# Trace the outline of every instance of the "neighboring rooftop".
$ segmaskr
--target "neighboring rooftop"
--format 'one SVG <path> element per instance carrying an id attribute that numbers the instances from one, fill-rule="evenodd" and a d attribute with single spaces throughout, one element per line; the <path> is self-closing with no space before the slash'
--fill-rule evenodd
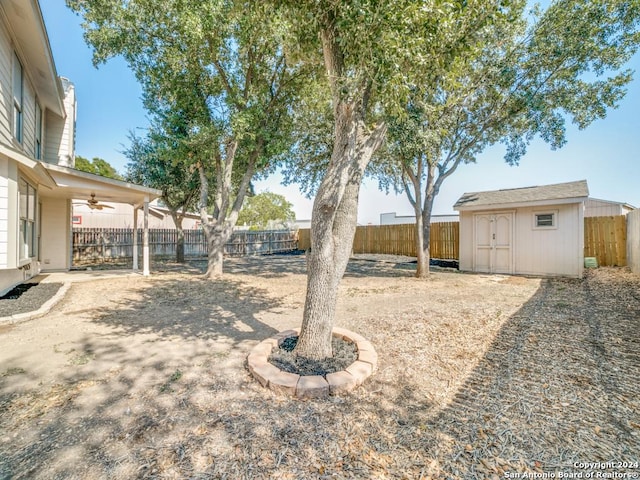
<path id="1" fill-rule="evenodd" d="M 586 179 L 579 181 L 548 185 L 479 192 L 464 193 L 454 205 L 454 209 L 462 209 L 474 207 L 482 207 L 496 205 L 521 204 L 553 201 L 557 200 L 563 203 L 574 199 L 579 200 L 586 200 L 589 193 Z"/>

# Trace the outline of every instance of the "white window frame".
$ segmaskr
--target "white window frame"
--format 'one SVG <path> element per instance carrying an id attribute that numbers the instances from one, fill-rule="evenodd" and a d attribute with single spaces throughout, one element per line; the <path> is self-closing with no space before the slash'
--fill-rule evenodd
<path id="1" fill-rule="evenodd" d="M 533 212 L 532 220 L 533 224 L 532 226 L 534 230 L 554 230 L 558 228 L 558 210 L 546 210 L 542 211 L 537 211 Z M 539 225 L 539 217 L 543 216 L 551 216 L 552 225 Z"/>
<path id="2" fill-rule="evenodd" d="M 37 190 L 25 177 L 20 177 L 18 183 L 19 209 L 19 237 L 18 246 L 19 260 L 21 265 L 29 262 L 37 256 L 37 227 L 36 223 L 38 199 L 37 194 Z"/>
<path id="3" fill-rule="evenodd" d="M 13 134 L 15 141 L 21 145 L 23 144 L 24 116 L 23 110 L 24 90 L 24 68 L 15 51 L 13 56 L 12 77 L 12 86 L 13 108 Z"/>

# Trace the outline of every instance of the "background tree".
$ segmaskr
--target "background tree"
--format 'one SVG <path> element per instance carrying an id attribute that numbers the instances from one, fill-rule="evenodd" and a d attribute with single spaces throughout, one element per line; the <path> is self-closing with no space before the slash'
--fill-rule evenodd
<path id="1" fill-rule="evenodd" d="M 270 171 L 290 143 L 289 120 L 292 106 L 309 80 L 300 74 L 300 64 L 288 62 L 282 44 L 289 44 L 282 38 L 289 35 L 280 17 L 266 3 L 254 2 L 248 7 L 245 2 L 214 0 L 191 3 L 178 0 L 148 0 L 141 2 L 129 2 L 125 0 L 68 0 L 67 5 L 84 16 L 85 39 L 94 49 L 94 62 L 98 64 L 115 55 L 123 55 L 143 87 L 146 108 L 151 111 L 184 115 L 191 141 L 208 153 L 208 159 L 197 163 L 201 184 L 200 209 L 209 249 L 208 277 L 222 274 L 224 245 L 231 234 L 252 178 Z M 206 204 L 210 191 L 214 200 L 211 218 Z M 215 183 L 207 181 L 207 169 L 214 172 Z"/>
<path id="2" fill-rule="evenodd" d="M 198 172 L 193 163 L 193 153 L 184 142 L 184 131 L 177 126 L 169 132 L 155 124 L 143 138 L 131 133 L 129 137 L 131 144 L 124 153 L 130 161 L 127 165 L 126 179 L 131 182 L 162 190 L 162 200 L 169 210 L 170 214 L 177 229 L 176 256 L 176 262 L 184 263 L 184 237 L 183 222 L 185 215 L 188 211 L 195 211 L 198 204 L 200 189 Z"/>
<path id="3" fill-rule="evenodd" d="M 262 230 L 270 228 L 282 228 L 289 222 L 295 220 L 295 215 L 293 211 L 293 206 L 284 196 L 270 192 L 265 192 L 252 196 L 247 197 L 238 218 L 238 224 L 247 225 L 254 229 Z"/>
<path id="4" fill-rule="evenodd" d="M 112 165 L 105 160 L 97 157 L 94 157 L 91 161 L 81 156 L 75 156 L 75 168 L 78 170 L 118 180 L 123 180 L 123 178 Z"/>
<path id="5" fill-rule="evenodd" d="M 487 146 L 500 142 L 506 143 L 506 162 L 516 165 L 534 136 L 539 136 L 555 149 L 565 144 L 565 121 L 570 118 L 581 130 L 597 119 L 605 117 L 608 108 L 613 108 L 625 93 L 625 87 L 632 79 L 630 71 L 618 71 L 638 48 L 638 8 L 620 1 L 561 0 L 552 3 L 544 13 L 537 11 L 529 25 L 525 20 L 526 3 L 522 2 L 512 17 L 499 17 L 485 33 L 483 44 L 456 57 L 447 70 L 432 83 L 414 86 L 404 111 L 390 119 L 388 141 L 381 155 L 383 161 L 372 168 L 383 187 L 405 192 L 414 210 L 416 218 L 416 249 L 418 253 L 417 277 L 427 276 L 429 269 L 430 220 L 434 201 L 444 181 L 462 164 L 472 162 Z"/>

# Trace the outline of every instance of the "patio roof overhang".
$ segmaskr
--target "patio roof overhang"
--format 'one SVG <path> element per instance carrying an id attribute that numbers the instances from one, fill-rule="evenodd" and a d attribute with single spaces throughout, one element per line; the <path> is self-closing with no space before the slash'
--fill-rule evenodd
<path id="1" fill-rule="evenodd" d="M 145 201 L 149 202 L 160 197 L 162 192 L 159 190 L 138 185 L 132 183 L 108 178 L 57 165 L 38 162 L 42 165 L 53 181 L 53 186 L 43 185 L 47 187 L 41 191 L 41 195 L 49 197 L 71 199 L 87 199 L 94 195 L 96 200 L 103 202 L 126 203 L 138 208 L 142 207 Z"/>

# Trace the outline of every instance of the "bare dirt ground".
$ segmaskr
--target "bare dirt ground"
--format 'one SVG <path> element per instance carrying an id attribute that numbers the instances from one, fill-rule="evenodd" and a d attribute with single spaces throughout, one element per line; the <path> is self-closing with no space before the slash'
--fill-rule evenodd
<path id="1" fill-rule="evenodd" d="M 426 280 L 413 279 L 411 264 L 353 260 L 342 284 L 337 324 L 371 339 L 379 354 L 379 371 L 351 395 L 307 402 L 276 396 L 251 379 L 244 359 L 253 345 L 276 331 L 300 325 L 305 289 L 305 257 L 229 259 L 225 278 L 215 282 L 204 281 L 194 269 L 181 272 L 165 269 L 148 278 L 130 277 L 75 284 L 48 316 L 0 330 L 0 479 L 120 479 L 403 478 L 500 478 L 523 472 L 588 472 L 575 462 L 639 462 L 640 446 L 640 279 L 623 269 L 598 269 L 577 280 L 478 275 L 439 271 Z M 640 468 L 616 466 L 591 468 L 598 471 L 640 473 Z"/>

